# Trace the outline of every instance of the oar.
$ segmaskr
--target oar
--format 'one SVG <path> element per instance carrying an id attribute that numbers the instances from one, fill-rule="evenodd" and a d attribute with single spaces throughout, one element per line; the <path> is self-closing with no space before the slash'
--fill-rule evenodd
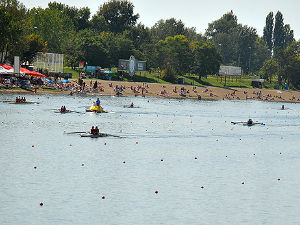
<path id="1" fill-rule="evenodd" d="M 243 123 L 247 123 L 248 122 L 244 122 L 240 121 L 242 122 L 230 122 L 233 124 Z"/>
<path id="2" fill-rule="evenodd" d="M 84 131 L 80 132 L 70 132 L 66 133 L 65 131 L 65 134 L 76 134 L 85 133 L 89 133 L 85 131 L 83 132 Z"/>

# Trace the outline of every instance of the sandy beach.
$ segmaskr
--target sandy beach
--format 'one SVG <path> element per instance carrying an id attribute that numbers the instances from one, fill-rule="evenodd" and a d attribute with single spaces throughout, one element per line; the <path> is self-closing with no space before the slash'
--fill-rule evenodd
<path id="1" fill-rule="evenodd" d="M 100 80 L 82 79 L 85 84 L 84 88 L 79 86 L 76 79 L 70 79 L 71 83 L 57 87 L 58 90 L 37 89 L 37 94 L 42 93 L 86 94 L 95 95 L 108 95 L 131 96 L 142 96 L 146 97 L 148 96 L 172 98 L 193 98 L 201 100 L 260 100 L 265 101 L 288 102 L 300 102 L 300 92 L 291 90 L 278 90 L 260 89 L 238 88 L 223 88 L 210 86 L 204 87 L 194 86 L 188 85 L 172 84 L 150 83 L 134 82 L 112 81 Z M 7 89 L 1 88 L 0 92 L 33 93 L 25 90 L 15 89 Z M 93 85 L 97 81 L 98 89 L 93 89 Z"/>

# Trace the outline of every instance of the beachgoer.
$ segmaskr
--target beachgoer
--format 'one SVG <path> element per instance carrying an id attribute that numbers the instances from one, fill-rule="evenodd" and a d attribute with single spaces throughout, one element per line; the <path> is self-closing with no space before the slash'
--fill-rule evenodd
<path id="1" fill-rule="evenodd" d="M 99 106 L 100 106 L 100 102 L 99 98 L 97 98 L 96 105 Z"/>

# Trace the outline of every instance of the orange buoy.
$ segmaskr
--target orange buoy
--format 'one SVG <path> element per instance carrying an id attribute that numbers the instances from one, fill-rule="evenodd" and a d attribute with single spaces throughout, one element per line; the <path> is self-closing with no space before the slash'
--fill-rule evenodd
<path id="1" fill-rule="evenodd" d="M 40 202 L 40 206 L 43 206 L 43 202 Z"/>

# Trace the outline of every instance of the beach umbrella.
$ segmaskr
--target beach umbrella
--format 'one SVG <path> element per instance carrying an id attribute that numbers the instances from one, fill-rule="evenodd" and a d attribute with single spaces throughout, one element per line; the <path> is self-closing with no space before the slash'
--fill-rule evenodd
<path id="1" fill-rule="evenodd" d="M 69 83 L 70 81 L 65 79 L 63 80 L 59 81 L 62 83 Z"/>
<path id="2" fill-rule="evenodd" d="M 110 70 L 105 70 L 104 73 L 109 74 L 114 74 L 116 73 Z"/>
<path id="3" fill-rule="evenodd" d="M 54 82 L 53 81 L 49 79 L 45 79 L 45 81 L 50 82 L 48 83 L 54 84 Z"/>

